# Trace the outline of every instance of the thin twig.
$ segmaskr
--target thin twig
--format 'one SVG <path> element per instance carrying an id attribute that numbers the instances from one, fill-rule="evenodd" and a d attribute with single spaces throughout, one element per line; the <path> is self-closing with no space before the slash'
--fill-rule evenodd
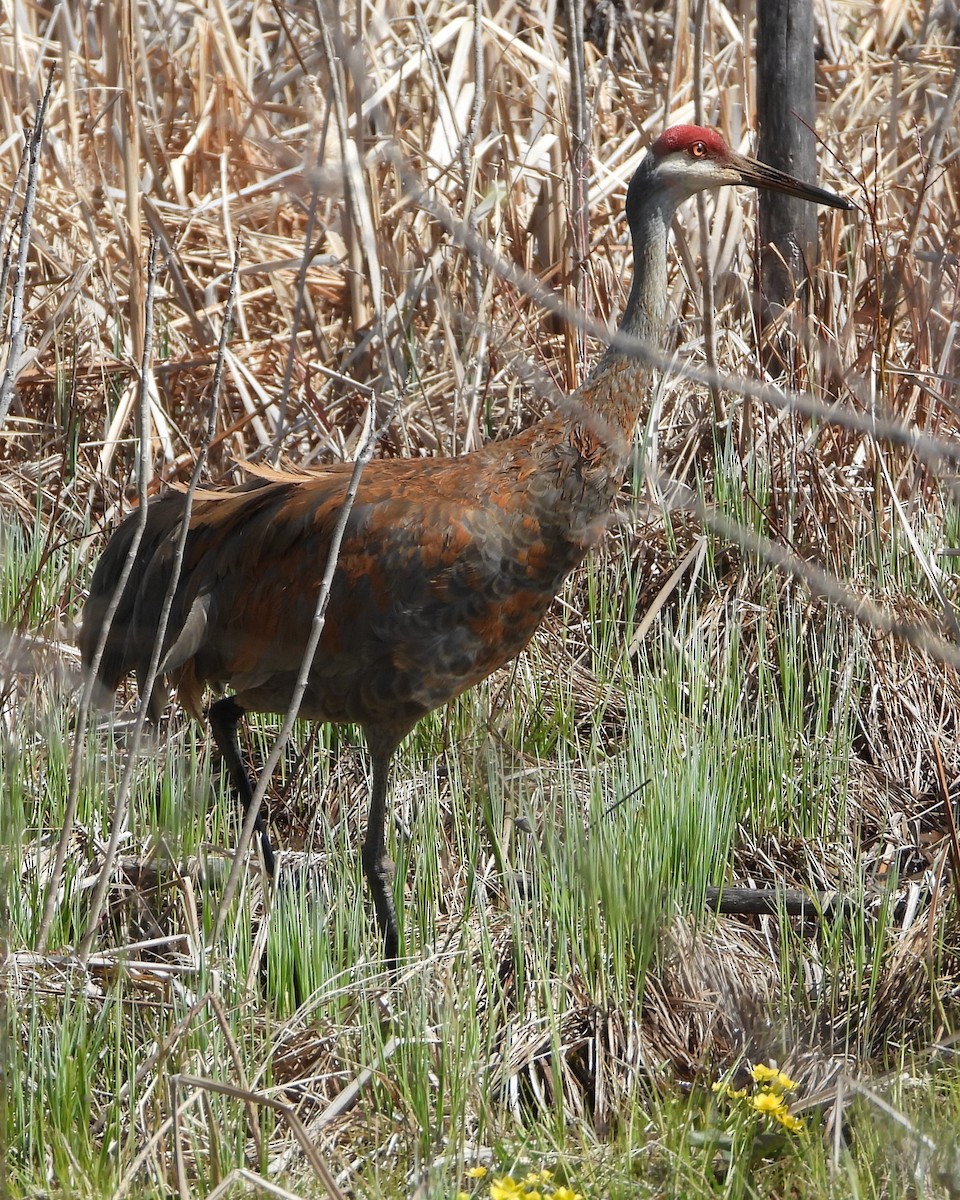
<path id="1" fill-rule="evenodd" d="M 338 518 L 331 535 L 330 546 L 311 625 L 311 632 L 306 644 L 289 705 L 279 733 L 263 766 L 246 813 L 236 851 L 217 914 L 213 935 L 214 942 L 219 939 L 243 869 L 245 857 L 268 785 L 296 722 L 309 681 L 310 673 L 325 623 L 325 617 L 342 541 L 357 493 L 363 470 L 372 457 L 381 431 L 374 423 L 372 402 L 368 410 L 367 426 Z"/>
<path id="2" fill-rule="evenodd" d="M 288 346 L 279 398 L 279 410 L 273 439 L 267 455 L 269 461 L 274 464 L 278 462 L 282 445 L 286 432 L 286 417 L 293 371 L 297 353 L 297 343 L 306 297 L 306 283 L 313 252 L 319 197 L 320 168 L 323 160 L 324 137 L 319 137 L 314 147 L 312 171 L 308 173 L 311 183 L 311 193 L 303 242 L 304 248 L 298 273 L 295 306 L 288 339 Z M 292 35 L 283 7 L 278 0 L 272 0 L 272 4 L 289 45 L 306 77 L 310 75 Z M 324 124 L 324 135 L 326 130 L 326 118 Z"/>
<path id="3" fill-rule="evenodd" d="M 70 763 L 68 793 L 63 820 L 51 874 L 46 887 L 43 910 L 37 937 L 37 950 L 45 950 L 57 906 L 57 900 L 77 812 L 85 736 L 94 692 L 98 685 L 99 670 L 117 611 L 133 569 L 147 521 L 147 488 L 150 448 L 149 389 L 152 383 L 151 366 L 153 343 L 155 289 L 157 274 L 157 240 L 151 237 L 148 255 L 147 282 L 144 317 L 144 340 L 138 387 L 138 507 L 134 533 L 121 571 L 103 618 L 92 658 L 84 682 L 74 730 L 74 740 Z"/>
<path id="4" fill-rule="evenodd" d="M 375 301 L 380 292 L 379 272 L 376 259 L 368 260 L 364 271 L 363 239 L 361 226 L 360 199 L 355 193 L 353 180 L 350 172 L 343 172 L 345 208 L 341 230 L 347 249 L 348 268 L 347 283 L 354 337 L 358 340 L 369 319 L 364 294 L 366 286 Z M 350 122 L 348 118 L 346 93 L 347 84 L 343 70 L 344 59 L 349 52 L 347 40 L 341 37 L 336 47 L 330 30 L 327 0 L 314 0 L 315 12 L 320 31 L 320 41 L 327 67 L 331 96 L 339 127 L 342 153 L 345 160 L 350 146 L 359 161 L 363 159 L 357 147 L 350 137 Z M 357 137 L 362 136 L 362 121 L 357 121 Z M 358 116 L 363 110 L 357 105 Z"/>
<path id="5" fill-rule="evenodd" d="M 20 236 L 8 334 L 8 355 L 0 390 L 0 429 L 4 424 L 12 401 L 25 339 L 23 314 L 32 218 L 37 189 L 40 155 L 42 147 L 45 117 L 52 88 L 55 70 L 51 67 L 43 95 L 38 105 L 35 121 L 29 138 L 27 179 L 24 197 L 24 204 L 19 223 Z"/>
<path id="6" fill-rule="evenodd" d="M 569 104 L 571 201 L 570 206 L 571 249 L 570 280 L 576 310 L 587 315 L 586 268 L 589 249 L 589 213 L 587 188 L 588 140 L 585 71 L 584 22 L 584 0 L 567 0 L 565 6 L 568 40 L 568 60 L 570 72 Z M 586 356 L 586 334 L 578 321 L 572 328 L 576 339 L 576 363 L 581 364 Z"/>
<path id="7" fill-rule="evenodd" d="M 715 293 L 712 263 L 709 256 L 710 232 L 705 193 L 698 192 L 696 198 L 697 213 L 700 238 L 701 294 L 705 360 L 709 371 L 716 372 L 717 368 L 715 314 Z M 697 0 L 694 37 L 694 56 L 693 79 L 695 122 L 699 125 L 705 124 L 704 93 L 705 53 L 704 49 L 706 20 L 708 7 L 707 0 Z M 713 418 L 718 425 L 725 417 L 720 391 L 717 386 L 711 385 L 710 389 L 713 407 Z"/>
<path id="8" fill-rule="evenodd" d="M 149 666 L 140 686 L 140 699 L 117 797 L 110 838 L 93 896 L 86 930 L 78 948 L 78 958 L 84 963 L 89 955 L 106 898 L 121 837 L 125 829 L 132 780 L 142 735 L 150 712 L 153 690 L 156 683 L 165 646 L 167 625 L 179 582 L 186 542 L 189 534 L 193 501 L 216 428 L 216 422 L 228 333 L 231 326 L 240 260 L 239 243 L 235 248 L 234 259 L 226 299 L 205 430 L 184 502 L 184 510 L 178 526 L 169 581 L 158 621 Z M 152 341 L 152 335 L 145 342 Z"/>
<path id="9" fill-rule="evenodd" d="M 351 1082 L 345 1085 L 318 1117 L 310 1122 L 310 1131 L 314 1139 L 322 1128 L 323 1129 L 348 1112 L 357 1104 L 363 1092 L 378 1075 L 382 1073 L 386 1063 L 404 1043 L 398 1038 L 392 1035 L 388 1040 L 372 1065 L 365 1066 Z M 295 1147 L 283 1153 L 270 1163 L 271 1174 L 289 1171 L 296 1151 Z"/>
<path id="10" fill-rule="evenodd" d="M 924 161 L 922 176 L 907 231 L 900 245 L 889 278 L 889 286 L 892 290 L 885 300 L 888 316 L 886 334 L 881 363 L 885 364 L 889 358 L 895 329 L 894 310 L 902 291 L 906 260 L 912 254 L 922 215 L 925 211 L 934 172 L 939 168 L 945 138 L 948 130 L 954 127 L 953 114 L 960 101 L 960 60 L 957 61 L 950 88 L 942 106 Z"/>
<path id="11" fill-rule="evenodd" d="M 193 1088 L 256 1104 L 268 1108 L 277 1113 L 289 1127 L 318 1180 L 334 1200 L 346 1200 L 345 1195 L 338 1185 L 331 1171 L 315 1146 L 306 1128 L 292 1107 L 284 1102 L 266 1094 L 215 1080 L 186 1074 L 171 1075 L 171 1085 L 177 1088 Z"/>
<path id="12" fill-rule="evenodd" d="M 482 313 L 484 286 L 480 255 L 468 249 L 470 287 L 473 302 L 476 342 L 469 356 L 468 368 L 464 373 L 461 391 L 463 407 L 467 414 L 464 449 L 475 449 L 480 440 L 479 409 L 485 363 L 488 332 Z M 482 0 L 473 0 L 473 48 L 474 92 L 468 126 L 458 144 L 463 193 L 463 213 L 465 221 L 476 235 L 478 229 L 475 207 L 475 180 L 473 154 L 477 139 L 484 98 L 484 44 L 482 20 Z"/>
<path id="13" fill-rule="evenodd" d="M 9 194 L 0 219 L 0 246 L 5 247 L 2 264 L 0 268 L 0 314 L 2 314 L 5 305 L 10 266 L 12 261 L 13 239 L 8 240 L 8 231 L 10 222 L 19 192 L 21 182 L 28 160 L 28 154 L 25 146 L 25 151 L 21 156 L 16 174 L 10 186 Z"/>
<path id="14" fill-rule="evenodd" d="M 937 775 L 948 833 L 950 854 L 954 885 L 955 903 L 960 896 L 960 841 L 956 825 L 951 795 L 938 737 L 934 735 L 932 741 Z"/>
<path id="15" fill-rule="evenodd" d="M 266 791 L 299 714 L 322 633 L 331 589 L 339 558 L 340 549 L 365 466 L 370 461 L 383 430 L 393 418 L 400 396 L 393 377 L 391 359 L 384 342 L 384 367 L 390 382 L 389 389 L 394 397 L 382 426 L 377 427 L 375 414 L 376 396 L 371 393 L 366 425 L 344 500 L 331 536 L 330 545 L 313 615 L 310 635 L 305 646 L 298 674 L 280 731 L 263 766 L 243 823 L 235 855 L 216 917 L 213 940 L 218 940 L 238 886 L 246 854 Z M 362 230 L 369 225 L 355 145 L 348 138 L 346 109 L 341 97 L 338 107 L 341 141 L 348 178 L 345 183 L 357 215 L 357 226 Z M 333 72 L 333 42 L 322 9 L 318 9 L 323 35 L 322 40 Z M 372 292 L 380 328 L 386 327 L 381 288 L 375 287 Z M 372 249 L 368 255 L 368 262 L 372 261 Z"/>
<path id="16" fill-rule="evenodd" d="M 464 201 L 463 206 L 464 219 L 473 231 L 477 231 L 473 200 L 472 169 L 472 156 L 476 143 L 483 104 L 484 78 L 484 48 L 482 18 L 483 0 L 472 0 L 474 91 L 468 127 L 459 141 L 458 148 Z M 482 299 L 483 287 L 479 258 L 475 251 L 467 250 L 470 266 L 470 284 L 475 310 L 479 313 Z"/>

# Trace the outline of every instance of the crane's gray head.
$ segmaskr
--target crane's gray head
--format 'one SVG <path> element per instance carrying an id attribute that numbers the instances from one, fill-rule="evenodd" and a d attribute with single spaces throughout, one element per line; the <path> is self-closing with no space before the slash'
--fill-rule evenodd
<path id="1" fill-rule="evenodd" d="M 774 190 L 816 203 L 842 209 L 852 209 L 851 202 L 829 191 L 800 181 L 785 173 L 732 150 L 715 129 L 690 125 L 678 125 L 668 129 L 654 141 L 631 181 L 627 195 L 626 212 L 631 225 L 651 203 L 677 205 L 702 190 L 737 184 Z"/>

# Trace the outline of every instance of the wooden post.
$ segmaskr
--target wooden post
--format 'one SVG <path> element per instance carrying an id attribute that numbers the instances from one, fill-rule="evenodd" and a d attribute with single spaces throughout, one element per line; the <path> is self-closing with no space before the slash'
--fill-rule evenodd
<path id="1" fill-rule="evenodd" d="M 758 152 L 760 159 L 801 179 L 813 182 L 816 178 L 814 43 L 813 0 L 757 0 L 757 91 L 760 134 Z M 799 199 L 762 189 L 759 201 L 759 225 L 762 250 L 760 280 L 764 324 L 804 289 L 816 235 L 817 207 Z"/>

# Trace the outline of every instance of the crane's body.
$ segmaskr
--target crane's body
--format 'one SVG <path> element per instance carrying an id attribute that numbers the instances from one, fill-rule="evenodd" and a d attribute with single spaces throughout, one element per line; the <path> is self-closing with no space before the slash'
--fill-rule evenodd
<path id="1" fill-rule="evenodd" d="M 602 535 L 625 469 L 647 376 L 643 363 L 617 343 L 608 349 L 586 382 L 553 413 L 517 436 L 454 459 L 374 461 L 365 467 L 341 546 L 322 635 L 300 712 L 312 721 L 355 722 L 363 728 L 373 763 L 372 799 L 363 859 L 389 961 L 395 960 L 399 948 L 384 830 L 389 763 L 398 744 L 418 720 L 511 660 L 526 646 L 564 580 Z M 306 475 L 261 479 L 195 499 L 161 661 L 163 673 L 188 709 L 199 716 L 206 688 L 229 693 L 209 707 L 211 727 L 245 807 L 253 791 L 240 757 L 236 728 L 245 711 L 286 712 L 311 628 L 333 532 L 353 468 L 340 463 Z M 848 202 L 733 154 L 714 131 L 684 126 L 663 133 L 637 171 L 628 191 L 627 213 L 634 245 L 634 280 L 619 332 L 653 346 L 661 339 L 666 289 L 666 238 L 676 204 L 703 187 L 742 182 L 781 188 L 841 208 Z M 111 626 L 97 678 L 102 692 L 112 693 L 131 670 L 143 681 L 149 663 L 185 506 L 184 494 L 171 493 L 151 503 L 135 565 Z M 83 619 L 81 647 L 84 663 L 91 664 L 104 617 L 134 538 L 135 513 L 116 531 L 95 572 Z M 268 870 L 274 872 L 272 851 L 263 821 L 258 824 Z"/>
<path id="2" fill-rule="evenodd" d="M 600 423 L 582 418 L 539 423 L 518 437 L 458 459 L 374 460 L 364 470 L 341 546 L 321 639 L 300 712 L 305 719 L 353 722 L 378 729 L 378 739 L 403 737 L 419 718 L 482 679 L 525 647 L 563 580 L 598 538 L 622 476 L 627 442 L 618 429 L 603 438 Z M 196 500 L 163 655 L 164 671 L 187 709 L 199 715 L 205 686 L 229 690 L 244 710 L 283 712 L 289 703 L 310 631 L 331 537 L 353 467 L 340 463 L 305 477 L 256 478 L 246 485 Z M 112 693 L 129 670 L 145 675 L 166 588 L 185 497 L 173 492 L 152 503 L 138 560 L 100 670 L 101 684 Z M 118 578 L 137 523 L 132 515 L 112 541 L 99 567 L 103 575 Z M 83 626 L 99 626 L 96 596 L 109 603 L 110 591 L 93 591 Z"/>

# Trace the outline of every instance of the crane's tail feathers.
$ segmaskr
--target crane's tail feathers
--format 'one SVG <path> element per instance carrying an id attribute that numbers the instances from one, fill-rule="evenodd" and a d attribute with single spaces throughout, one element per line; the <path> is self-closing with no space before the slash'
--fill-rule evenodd
<path id="1" fill-rule="evenodd" d="M 113 695 L 126 675 L 134 671 L 142 688 L 152 658 L 156 627 L 143 610 L 160 603 L 165 592 L 164 561 L 153 572 L 150 567 L 169 542 L 183 514 L 183 496 L 172 493 L 150 503 L 133 562 L 118 600 L 114 605 L 115 595 L 122 579 L 140 527 L 138 511 L 129 515 L 110 539 L 91 580 L 88 598 L 84 606 L 78 641 L 84 670 L 91 671 L 108 613 L 113 610 L 102 654 L 98 664 L 93 698 L 98 707 L 111 708 Z M 165 706 L 168 693 L 159 678 L 148 700 L 151 719 L 156 720 Z"/>

